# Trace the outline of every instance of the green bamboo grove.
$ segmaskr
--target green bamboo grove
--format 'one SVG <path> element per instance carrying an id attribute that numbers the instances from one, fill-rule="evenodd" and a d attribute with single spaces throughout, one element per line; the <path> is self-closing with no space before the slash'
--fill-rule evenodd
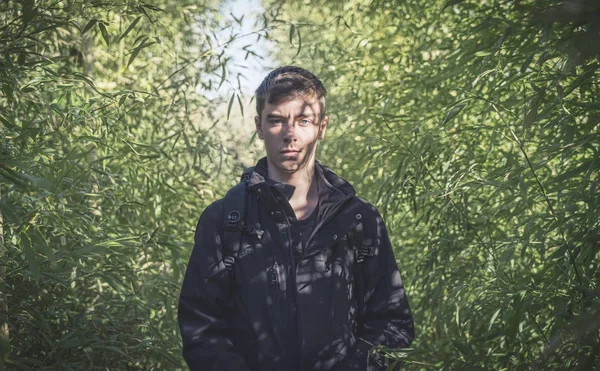
<path id="1" fill-rule="evenodd" d="M 600 242 L 600 5 L 591 0 L 307 1 L 263 1 L 264 12 L 253 30 L 254 37 L 270 40 L 273 50 L 242 49 L 248 67 L 258 63 L 262 53 L 271 55 L 276 65 L 297 64 L 318 74 L 328 89 L 329 136 L 320 144 L 318 157 L 355 185 L 359 195 L 375 203 L 385 218 L 415 316 L 416 338 L 409 351 L 379 350 L 393 359 L 403 359 L 405 370 L 598 370 L 600 363 Z M 184 369 L 176 317 L 178 293 L 193 241 L 194 228 L 202 210 L 236 182 L 248 159 L 249 138 L 239 136 L 231 121 L 255 115 L 243 107 L 251 99 L 242 92 L 228 56 L 237 47 L 235 32 L 226 42 L 216 43 L 214 34 L 234 25 L 222 11 L 225 1 L 116 1 L 6 0 L 0 6 L 0 370 L 167 370 Z M 220 95 L 227 86 L 233 95 Z"/>

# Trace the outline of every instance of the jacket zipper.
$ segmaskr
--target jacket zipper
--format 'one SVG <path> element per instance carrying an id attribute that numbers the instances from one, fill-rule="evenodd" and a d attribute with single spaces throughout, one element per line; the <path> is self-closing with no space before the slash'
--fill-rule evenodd
<path id="1" fill-rule="evenodd" d="M 289 249 L 290 260 L 292 272 L 291 273 L 293 293 L 293 308 L 295 316 L 296 321 L 296 325 L 298 340 L 298 358 L 296 364 L 298 365 L 297 369 L 301 369 L 300 364 L 303 358 L 303 338 L 301 326 L 300 312 L 297 309 L 297 294 L 296 271 L 297 271 L 293 251 L 293 242 L 291 234 L 291 225 L 288 217 L 286 214 L 285 218 L 287 226 L 287 233 Z"/>
<path id="2" fill-rule="evenodd" d="M 301 364 L 303 357 L 303 337 L 301 325 L 301 314 L 297 307 L 297 289 L 296 276 L 297 268 L 293 253 L 291 230 L 291 225 L 286 214 L 287 233 L 289 244 L 289 252 L 291 261 L 293 285 L 294 291 L 294 297 L 293 302 L 296 320 L 298 340 L 298 354 L 299 358 L 297 363 L 298 365 L 297 369 L 302 369 Z M 352 197 L 347 197 L 335 205 L 335 209 L 329 214 L 327 218 L 322 220 L 313 230 L 303 250 L 300 258 L 298 264 L 304 259 L 304 254 L 316 233 L 326 222 L 333 218 Z"/>
<path id="3" fill-rule="evenodd" d="M 297 285 L 296 276 L 297 268 L 293 253 L 291 230 L 291 224 L 288 217 L 284 211 L 287 228 L 287 232 L 290 260 L 292 270 L 291 274 L 293 291 L 293 308 L 295 313 L 298 342 L 298 356 L 297 369 L 302 369 L 301 364 L 303 357 L 303 337 L 301 325 L 301 316 L 300 312 L 297 308 Z M 298 262 L 298 264 L 305 258 L 304 254 L 318 230 L 338 213 L 346 203 L 350 201 L 353 196 L 348 196 L 332 207 L 334 208 L 332 212 L 328 213 L 327 218 L 324 218 L 313 230 L 307 242 L 306 247 L 302 252 L 302 255 Z"/>

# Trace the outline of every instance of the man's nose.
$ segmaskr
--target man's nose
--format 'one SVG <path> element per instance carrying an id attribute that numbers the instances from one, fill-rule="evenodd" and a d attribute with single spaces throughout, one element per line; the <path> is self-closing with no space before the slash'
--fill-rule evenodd
<path id="1" fill-rule="evenodd" d="M 289 143 L 296 141 L 295 130 L 295 124 L 293 123 L 289 123 L 285 125 L 285 127 L 284 140 Z"/>

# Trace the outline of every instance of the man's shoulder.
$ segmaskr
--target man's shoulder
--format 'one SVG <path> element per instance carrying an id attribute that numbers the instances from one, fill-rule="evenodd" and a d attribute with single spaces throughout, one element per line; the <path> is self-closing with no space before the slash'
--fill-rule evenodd
<path id="1" fill-rule="evenodd" d="M 224 220 L 225 210 L 226 208 L 235 209 L 241 207 L 240 202 L 245 200 L 243 200 L 245 189 L 240 187 L 241 183 L 238 184 L 230 188 L 224 196 L 214 201 L 210 204 L 204 209 L 204 213 L 209 213 L 212 217 L 214 219 L 218 221 Z M 239 194 L 235 191 L 240 191 Z"/>
<path id="2" fill-rule="evenodd" d="M 363 218 L 374 218 L 381 217 L 379 212 L 377 208 L 373 204 L 366 200 L 360 197 L 355 195 L 353 198 L 351 205 L 356 211 L 361 213 Z"/>
<path id="3" fill-rule="evenodd" d="M 209 216 L 215 223 L 219 223 L 223 219 L 224 207 L 224 197 L 214 201 L 204 208 L 202 212 L 201 219 L 205 215 Z"/>
<path id="4" fill-rule="evenodd" d="M 205 211 L 207 211 L 213 214 L 213 215 L 222 212 L 224 206 L 225 198 L 226 197 L 222 197 L 220 198 L 215 200 L 208 205 L 205 209 Z"/>

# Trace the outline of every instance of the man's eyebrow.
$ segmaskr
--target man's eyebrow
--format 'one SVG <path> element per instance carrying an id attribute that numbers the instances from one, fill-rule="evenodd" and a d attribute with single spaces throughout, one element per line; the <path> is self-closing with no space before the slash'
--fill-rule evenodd
<path id="1" fill-rule="evenodd" d="M 268 118 L 286 118 L 287 116 L 282 115 L 284 114 L 276 113 L 270 113 L 265 116 Z M 298 115 L 295 117 L 309 118 L 313 118 L 317 116 L 313 113 L 303 113 Z"/>

